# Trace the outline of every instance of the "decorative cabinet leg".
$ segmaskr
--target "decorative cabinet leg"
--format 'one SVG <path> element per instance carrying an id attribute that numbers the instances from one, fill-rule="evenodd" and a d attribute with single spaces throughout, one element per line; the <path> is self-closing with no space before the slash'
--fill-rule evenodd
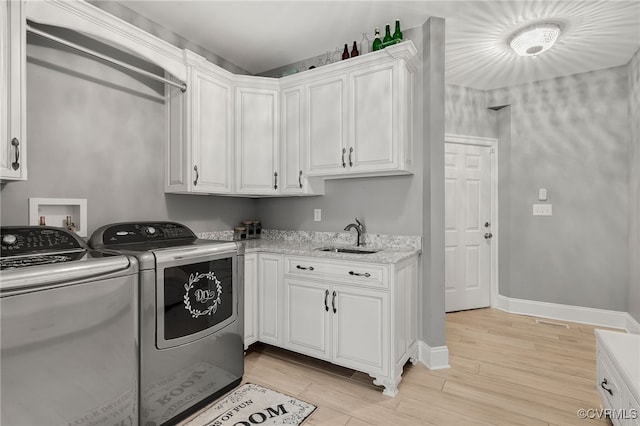
<path id="1" fill-rule="evenodd" d="M 374 377 L 373 383 L 377 386 L 384 386 L 385 388 L 383 392 L 384 396 L 395 397 L 398 393 L 398 388 L 399 380 L 395 381 L 385 377 Z"/>
<path id="2" fill-rule="evenodd" d="M 412 365 L 416 365 L 418 362 L 418 361 L 417 357 L 410 357 L 409 360 Z"/>

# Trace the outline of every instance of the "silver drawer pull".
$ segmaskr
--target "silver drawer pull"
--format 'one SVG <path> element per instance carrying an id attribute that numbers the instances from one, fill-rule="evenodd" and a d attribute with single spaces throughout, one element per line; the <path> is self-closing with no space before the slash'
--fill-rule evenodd
<path id="1" fill-rule="evenodd" d="M 365 273 L 358 273 L 353 271 L 349 271 L 349 274 L 353 276 L 358 276 L 371 277 L 371 274 L 367 272 Z"/>
<path id="2" fill-rule="evenodd" d="M 311 266 L 307 267 L 304 267 L 300 265 L 296 265 L 296 268 L 300 270 L 308 270 L 312 271 L 315 269 Z"/>
<path id="3" fill-rule="evenodd" d="M 605 385 L 609 384 L 608 383 L 606 378 L 604 378 L 600 385 L 602 389 L 603 389 L 609 393 L 611 395 L 613 395 L 613 393 L 612 389 L 606 387 Z"/>

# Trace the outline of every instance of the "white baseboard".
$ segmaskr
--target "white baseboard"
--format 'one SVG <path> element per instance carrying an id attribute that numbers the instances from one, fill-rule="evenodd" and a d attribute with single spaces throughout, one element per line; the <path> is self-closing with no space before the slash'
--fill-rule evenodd
<path id="1" fill-rule="evenodd" d="M 449 361 L 448 363 L 449 354 L 447 346 L 443 346 L 431 347 L 423 341 L 418 341 L 418 355 L 419 361 L 425 365 L 428 369 L 433 370 L 445 369 L 450 368 Z"/>
<path id="2" fill-rule="evenodd" d="M 496 308 L 511 313 L 527 315 L 574 322 L 606 327 L 624 329 L 629 333 L 640 334 L 640 323 L 633 318 L 629 313 L 625 312 L 607 310 L 535 301 L 511 298 L 500 295 L 498 295 Z"/>

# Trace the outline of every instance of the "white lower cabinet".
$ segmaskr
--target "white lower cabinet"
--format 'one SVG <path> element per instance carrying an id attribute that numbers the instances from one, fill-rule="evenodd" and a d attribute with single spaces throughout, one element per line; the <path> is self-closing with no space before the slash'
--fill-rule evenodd
<path id="1" fill-rule="evenodd" d="M 258 340 L 258 262 L 256 253 L 245 254 L 244 261 L 244 343 L 245 349 L 250 345 L 254 343 Z"/>
<path id="2" fill-rule="evenodd" d="M 328 286 L 314 281 L 297 278 L 285 278 L 284 282 L 285 296 L 284 304 L 286 308 L 284 315 L 284 346 L 288 349 L 324 360 L 331 360 L 330 342 L 331 317 L 328 313 L 329 308 L 327 304 L 330 299 Z"/>
<path id="3" fill-rule="evenodd" d="M 282 312 L 284 311 L 283 282 L 283 255 L 267 253 L 258 253 L 258 338 L 261 342 L 282 347 L 283 338 L 282 328 Z"/>
<path id="4" fill-rule="evenodd" d="M 287 349 L 321 359 L 366 373 L 374 378 L 374 384 L 385 386 L 384 395 L 396 396 L 404 364 L 409 360 L 415 363 L 417 355 L 417 312 L 416 308 L 417 256 L 395 265 L 329 260 L 310 257 L 284 256 L 284 325 L 282 346 Z"/>

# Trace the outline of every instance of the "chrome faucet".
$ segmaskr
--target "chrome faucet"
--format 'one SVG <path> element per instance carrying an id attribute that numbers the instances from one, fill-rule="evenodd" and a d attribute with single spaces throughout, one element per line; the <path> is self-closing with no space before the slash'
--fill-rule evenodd
<path id="1" fill-rule="evenodd" d="M 362 239 L 365 232 L 364 224 L 358 220 L 357 216 L 355 219 L 355 223 L 351 223 L 347 225 L 343 230 L 348 231 L 354 228 L 357 232 L 357 246 L 359 246 L 364 245 L 364 241 Z"/>

